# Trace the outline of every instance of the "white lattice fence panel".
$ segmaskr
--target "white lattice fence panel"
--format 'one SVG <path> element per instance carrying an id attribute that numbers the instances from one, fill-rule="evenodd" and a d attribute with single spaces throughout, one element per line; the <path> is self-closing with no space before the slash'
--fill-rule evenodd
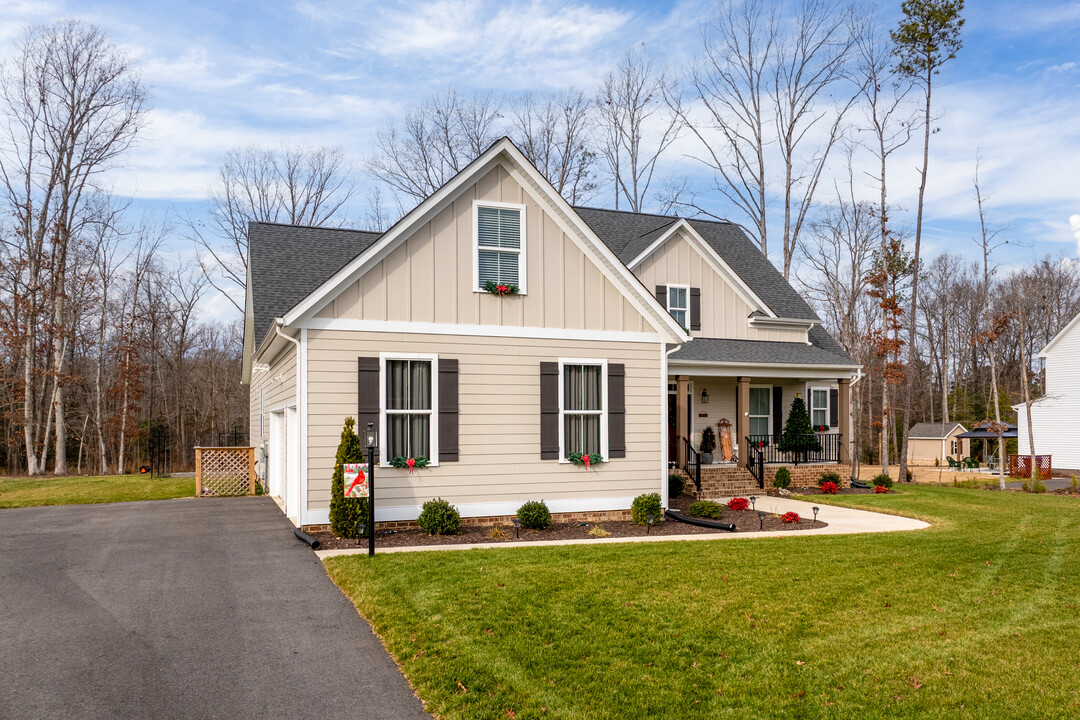
<path id="1" fill-rule="evenodd" d="M 243 447 L 230 447 L 226 448 L 196 448 L 196 461 L 198 494 L 202 496 L 248 495 L 254 493 L 254 485 L 253 448 Z"/>

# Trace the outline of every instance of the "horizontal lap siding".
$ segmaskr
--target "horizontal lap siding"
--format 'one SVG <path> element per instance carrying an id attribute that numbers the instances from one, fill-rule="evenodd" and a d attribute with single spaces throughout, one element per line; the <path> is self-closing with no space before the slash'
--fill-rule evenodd
<path id="1" fill-rule="evenodd" d="M 459 360 L 460 461 L 413 472 L 391 468 L 377 470 L 379 500 L 388 505 L 416 505 L 439 495 L 457 504 L 487 502 L 633 496 L 658 490 L 663 473 L 660 348 L 658 344 L 349 332 L 313 330 L 309 332 L 308 378 L 309 427 L 309 508 L 328 508 L 330 475 L 344 417 L 356 415 L 356 357 L 361 355 L 376 356 L 381 352 L 432 353 Z M 606 359 L 626 365 L 626 456 L 590 470 L 552 460 L 540 461 L 539 362 L 556 360 L 561 357 Z"/>
<path id="2" fill-rule="evenodd" d="M 268 373 L 253 371 L 249 397 L 250 407 L 249 443 L 258 447 L 269 435 L 269 413 L 271 409 L 296 402 L 296 353 L 294 344 L 289 343 L 288 348 L 274 360 Z M 264 435 L 260 436 L 260 420 L 259 416 L 260 404 L 260 391 L 264 391 L 264 403 L 265 417 L 262 426 Z"/>

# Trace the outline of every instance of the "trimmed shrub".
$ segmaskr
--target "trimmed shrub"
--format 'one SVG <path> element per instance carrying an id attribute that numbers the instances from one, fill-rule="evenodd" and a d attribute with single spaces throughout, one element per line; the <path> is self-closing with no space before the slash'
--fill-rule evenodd
<path id="1" fill-rule="evenodd" d="M 785 488 L 789 487 L 791 480 L 790 471 L 785 467 L 781 467 L 776 470 L 772 485 L 777 488 Z"/>
<path id="2" fill-rule="evenodd" d="M 362 463 L 364 459 L 361 441 L 355 430 L 355 418 L 347 417 L 344 422 L 341 438 L 337 451 L 331 484 L 331 497 L 329 519 L 333 535 L 340 538 L 357 538 L 366 535 L 368 499 L 364 498 L 348 498 L 344 496 L 344 472 L 343 465 L 347 463 Z"/>
<path id="3" fill-rule="evenodd" d="M 649 493 L 637 496 L 632 503 L 632 518 L 635 523 L 643 526 L 647 524 L 646 518 L 650 515 L 654 516 L 654 523 L 662 522 L 663 518 L 663 510 L 660 495 L 657 493 Z"/>
<path id="4" fill-rule="evenodd" d="M 700 500 L 691 504 L 687 510 L 687 514 L 694 517 L 714 519 L 721 518 L 723 511 L 723 506 L 713 501 L 707 500 Z"/>
<path id="5" fill-rule="evenodd" d="M 543 530 L 549 529 L 551 525 L 551 514 L 545 502 L 541 501 L 529 501 L 520 506 L 517 512 L 517 517 L 521 522 L 521 526 L 528 529 Z"/>
<path id="6" fill-rule="evenodd" d="M 737 497 L 728 501 L 727 505 L 730 510 L 735 511 L 744 511 L 750 509 L 750 503 L 747 498 Z"/>
<path id="7" fill-rule="evenodd" d="M 817 482 L 819 487 L 821 487 L 827 482 L 831 482 L 838 486 L 840 485 L 841 479 L 839 474 L 835 472 L 825 472 L 820 475 Z"/>
<path id="8" fill-rule="evenodd" d="M 894 483 L 890 476 L 886 474 L 879 474 L 872 479 L 872 485 L 891 489 Z"/>
<path id="9" fill-rule="evenodd" d="M 675 498 L 682 494 L 685 486 L 685 479 L 683 475 L 679 473 L 670 473 L 668 479 L 668 486 L 669 498 Z"/>
<path id="10" fill-rule="evenodd" d="M 699 448 L 699 452 L 704 453 L 713 453 L 716 448 L 716 436 L 714 431 L 711 426 L 706 426 L 701 433 Z"/>
<path id="11" fill-rule="evenodd" d="M 826 481 L 821 484 L 820 489 L 822 494 L 836 494 L 838 490 L 838 486 L 837 483 L 830 481 Z"/>
<path id="12" fill-rule="evenodd" d="M 419 527 L 430 535 L 448 535 L 457 534 L 460 528 L 461 520 L 459 512 L 447 501 L 441 498 L 437 498 L 423 503 L 422 510 L 417 520 Z"/>

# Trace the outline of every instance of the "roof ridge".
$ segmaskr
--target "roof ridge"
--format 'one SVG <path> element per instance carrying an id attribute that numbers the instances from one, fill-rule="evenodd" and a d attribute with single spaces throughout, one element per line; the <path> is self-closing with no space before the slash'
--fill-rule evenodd
<path id="1" fill-rule="evenodd" d="M 677 215 L 668 215 L 653 213 L 646 213 L 613 209 L 609 208 L 602 208 L 580 205 L 571 206 L 576 210 L 582 209 L 620 214 L 621 215 L 631 215 L 652 217 L 663 218 L 673 220 L 685 219 Z"/>
<path id="2" fill-rule="evenodd" d="M 367 234 L 381 236 L 386 231 L 374 231 L 343 227 L 336 227 L 288 223 L 257 220 L 253 220 L 248 222 L 249 226 L 256 225 L 262 225 L 294 228 L 324 230 L 338 231 Z"/>

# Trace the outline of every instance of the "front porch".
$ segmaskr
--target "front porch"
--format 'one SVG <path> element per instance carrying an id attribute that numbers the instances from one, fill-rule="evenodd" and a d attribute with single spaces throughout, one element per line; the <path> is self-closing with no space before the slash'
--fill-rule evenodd
<path id="1" fill-rule="evenodd" d="M 851 473 L 839 466 L 850 465 L 850 377 L 822 377 L 820 372 L 801 377 L 784 377 L 792 371 L 773 370 L 771 376 L 732 375 L 721 368 L 695 368 L 695 373 L 669 375 L 668 412 L 668 454 L 670 467 L 685 472 L 698 496 L 713 497 L 771 489 L 776 468 L 787 466 L 795 486 L 816 484 L 817 477 L 827 469 L 839 473 L 842 478 Z M 804 399 L 814 432 L 780 442 L 791 404 L 797 396 Z M 716 450 L 710 454 L 701 453 L 701 433 L 710 426 L 716 434 Z"/>

